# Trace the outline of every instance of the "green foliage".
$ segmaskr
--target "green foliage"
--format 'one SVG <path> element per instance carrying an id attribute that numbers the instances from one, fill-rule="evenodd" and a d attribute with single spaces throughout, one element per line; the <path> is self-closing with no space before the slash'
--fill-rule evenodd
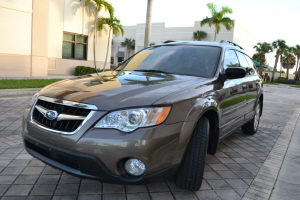
<path id="1" fill-rule="evenodd" d="M 125 38 L 124 42 L 123 42 L 120 44 L 124 47 L 126 47 L 127 51 L 127 58 L 129 58 L 130 49 L 135 49 L 135 40 L 130 38 Z"/>
<path id="2" fill-rule="evenodd" d="M 280 85 L 278 83 L 266 82 L 264 82 L 264 84 L 271 85 Z"/>
<path id="3" fill-rule="evenodd" d="M 124 29 L 119 19 L 113 16 L 109 16 L 111 17 L 104 18 L 100 18 L 97 25 L 97 29 L 99 30 L 103 30 L 105 24 L 106 25 L 107 25 L 112 32 L 112 34 L 116 37 L 117 37 L 121 34 L 123 37 L 124 33 Z"/>
<path id="4" fill-rule="evenodd" d="M 270 77 L 269 75 L 266 79 L 267 82 L 270 82 Z"/>
<path id="5" fill-rule="evenodd" d="M 150 43 L 149 46 L 154 46 L 156 44 L 154 43 Z"/>
<path id="6" fill-rule="evenodd" d="M 244 101 L 246 97 L 247 100 L 251 99 L 255 99 L 256 97 L 256 95 L 245 95 L 247 96 L 242 96 L 231 99 L 227 101 L 223 102 L 219 105 L 220 109 L 226 108 Z"/>
<path id="7" fill-rule="evenodd" d="M 96 73 L 96 72 L 95 68 L 90 67 L 86 66 L 77 66 L 76 68 L 75 66 L 75 71 L 74 75 L 77 76 L 85 75 L 89 74 Z M 99 72 L 100 72 L 99 68 L 98 71 Z"/>
<path id="8" fill-rule="evenodd" d="M 276 80 L 277 83 L 283 83 L 283 82 L 285 78 L 283 77 L 278 77 Z"/>
<path id="9" fill-rule="evenodd" d="M 80 76 L 85 75 L 96 73 L 96 72 L 95 68 L 90 67 L 86 66 L 77 66 L 76 68 L 75 66 L 75 71 L 74 75 L 76 76 Z M 97 72 L 101 72 L 102 71 L 101 69 L 97 69 Z M 106 69 L 105 71 L 110 71 L 110 69 Z"/>
<path id="10" fill-rule="evenodd" d="M 84 1 L 84 5 L 87 6 L 91 3 L 93 3 L 95 8 L 98 14 L 104 7 L 105 11 L 108 11 L 110 15 L 113 15 L 114 13 L 114 8 L 108 1 L 104 0 L 83 0 Z M 83 1 L 81 0 L 79 0 L 81 1 Z"/>
<path id="11" fill-rule="evenodd" d="M 201 41 L 203 38 L 207 37 L 207 33 L 204 31 L 202 31 L 198 30 L 194 32 L 193 35 L 193 40 L 197 41 Z"/>
<path id="12" fill-rule="evenodd" d="M 135 40 L 130 38 L 125 38 L 124 42 L 121 43 L 122 46 L 127 48 L 130 49 L 134 49 L 135 47 Z"/>
<path id="13" fill-rule="evenodd" d="M 102 70 L 103 72 L 106 66 L 109 49 L 110 42 L 109 44 L 111 32 L 116 37 L 120 35 L 120 34 L 124 35 L 124 31 L 123 27 L 120 23 L 120 20 L 117 18 L 113 16 L 113 14 L 109 17 L 105 18 L 101 18 L 98 23 L 97 25 L 97 29 L 100 30 L 102 30 L 104 27 L 105 24 L 109 29 L 108 35 L 109 33 L 107 48 L 104 66 Z"/>
<path id="14" fill-rule="evenodd" d="M 208 17 L 204 18 L 200 23 L 201 28 L 202 27 L 206 24 L 208 24 L 210 28 L 213 24 L 215 27 L 215 35 L 214 42 L 216 39 L 216 34 L 218 34 L 219 33 L 221 28 L 221 24 L 224 25 L 227 30 L 231 30 L 234 26 L 234 20 L 230 19 L 229 17 L 225 17 L 226 14 L 231 14 L 233 13 L 232 9 L 226 6 L 222 7 L 220 11 L 214 3 L 208 3 L 207 6 L 211 13 L 211 17 L 210 18 Z"/>
<path id="15" fill-rule="evenodd" d="M 64 79 L 3 79 L 1 80 L 0 81 L 0 89 L 10 89 L 27 88 L 42 88 L 52 83 L 63 80 Z"/>

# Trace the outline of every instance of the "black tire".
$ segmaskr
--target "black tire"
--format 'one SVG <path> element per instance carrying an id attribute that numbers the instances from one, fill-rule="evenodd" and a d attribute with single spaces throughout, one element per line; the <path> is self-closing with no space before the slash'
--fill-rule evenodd
<path id="1" fill-rule="evenodd" d="M 251 121 L 248 122 L 241 127 L 243 133 L 244 133 L 248 135 L 253 135 L 257 132 L 260 119 L 261 102 L 258 99 L 258 101 L 255 108 L 255 114 L 251 120 Z"/>
<path id="2" fill-rule="evenodd" d="M 206 118 L 201 118 L 198 122 L 193 132 L 188 145 L 178 173 L 175 182 L 177 187 L 189 190 L 196 191 L 200 189 L 202 182 L 205 163 L 207 153 L 207 149 L 209 133 L 209 120 Z"/>

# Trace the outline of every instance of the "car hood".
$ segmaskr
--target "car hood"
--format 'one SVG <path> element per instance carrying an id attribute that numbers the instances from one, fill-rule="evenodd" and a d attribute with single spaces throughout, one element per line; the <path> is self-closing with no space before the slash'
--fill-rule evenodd
<path id="1" fill-rule="evenodd" d="M 127 71 L 109 71 L 104 73 L 94 74 L 68 79 L 52 84 L 44 88 L 40 91 L 40 95 L 60 99 L 94 105 L 100 110 L 110 110 L 129 107 L 144 106 L 151 105 L 156 101 L 172 93 L 208 79 L 197 77 L 162 73 Z"/>

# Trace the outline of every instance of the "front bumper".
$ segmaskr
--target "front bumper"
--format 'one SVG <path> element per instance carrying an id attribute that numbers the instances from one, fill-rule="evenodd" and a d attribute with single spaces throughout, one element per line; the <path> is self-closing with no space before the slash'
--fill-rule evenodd
<path id="1" fill-rule="evenodd" d="M 180 165 L 174 165 L 157 172 L 150 175 L 140 176 L 136 177 L 125 173 L 119 175 L 113 174 L 109 172 L 99 159 L 95 156 L 82 153 L 75 152 L 56 147 L 37 140 L 29 136 L 23 136 L 25 147 L 28 153 L 47 164 L 51 166 L 59 169 L 71 174 L 79 177 L 84 178 L 92 179 L 107 183 L 124 184 L 147 184 L 167 177 L 176 174 Z"/>

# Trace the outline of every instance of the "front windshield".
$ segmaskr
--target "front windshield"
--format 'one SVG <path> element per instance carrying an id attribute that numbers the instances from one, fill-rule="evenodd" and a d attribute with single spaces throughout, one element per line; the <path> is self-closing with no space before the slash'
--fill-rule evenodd
<path id="1" fill-rule="evenodd" d="M 218 62 L 221 49 L 219 47 L 205 46 L 160 46 L 156 47 L 151 47 L 144 50 L 138 53 L 126 61 L 116 69 L 118 70 L 135 71 L 153 71 L 176 74 L 205 77 L 212 77 L 215 73 Z"/>

